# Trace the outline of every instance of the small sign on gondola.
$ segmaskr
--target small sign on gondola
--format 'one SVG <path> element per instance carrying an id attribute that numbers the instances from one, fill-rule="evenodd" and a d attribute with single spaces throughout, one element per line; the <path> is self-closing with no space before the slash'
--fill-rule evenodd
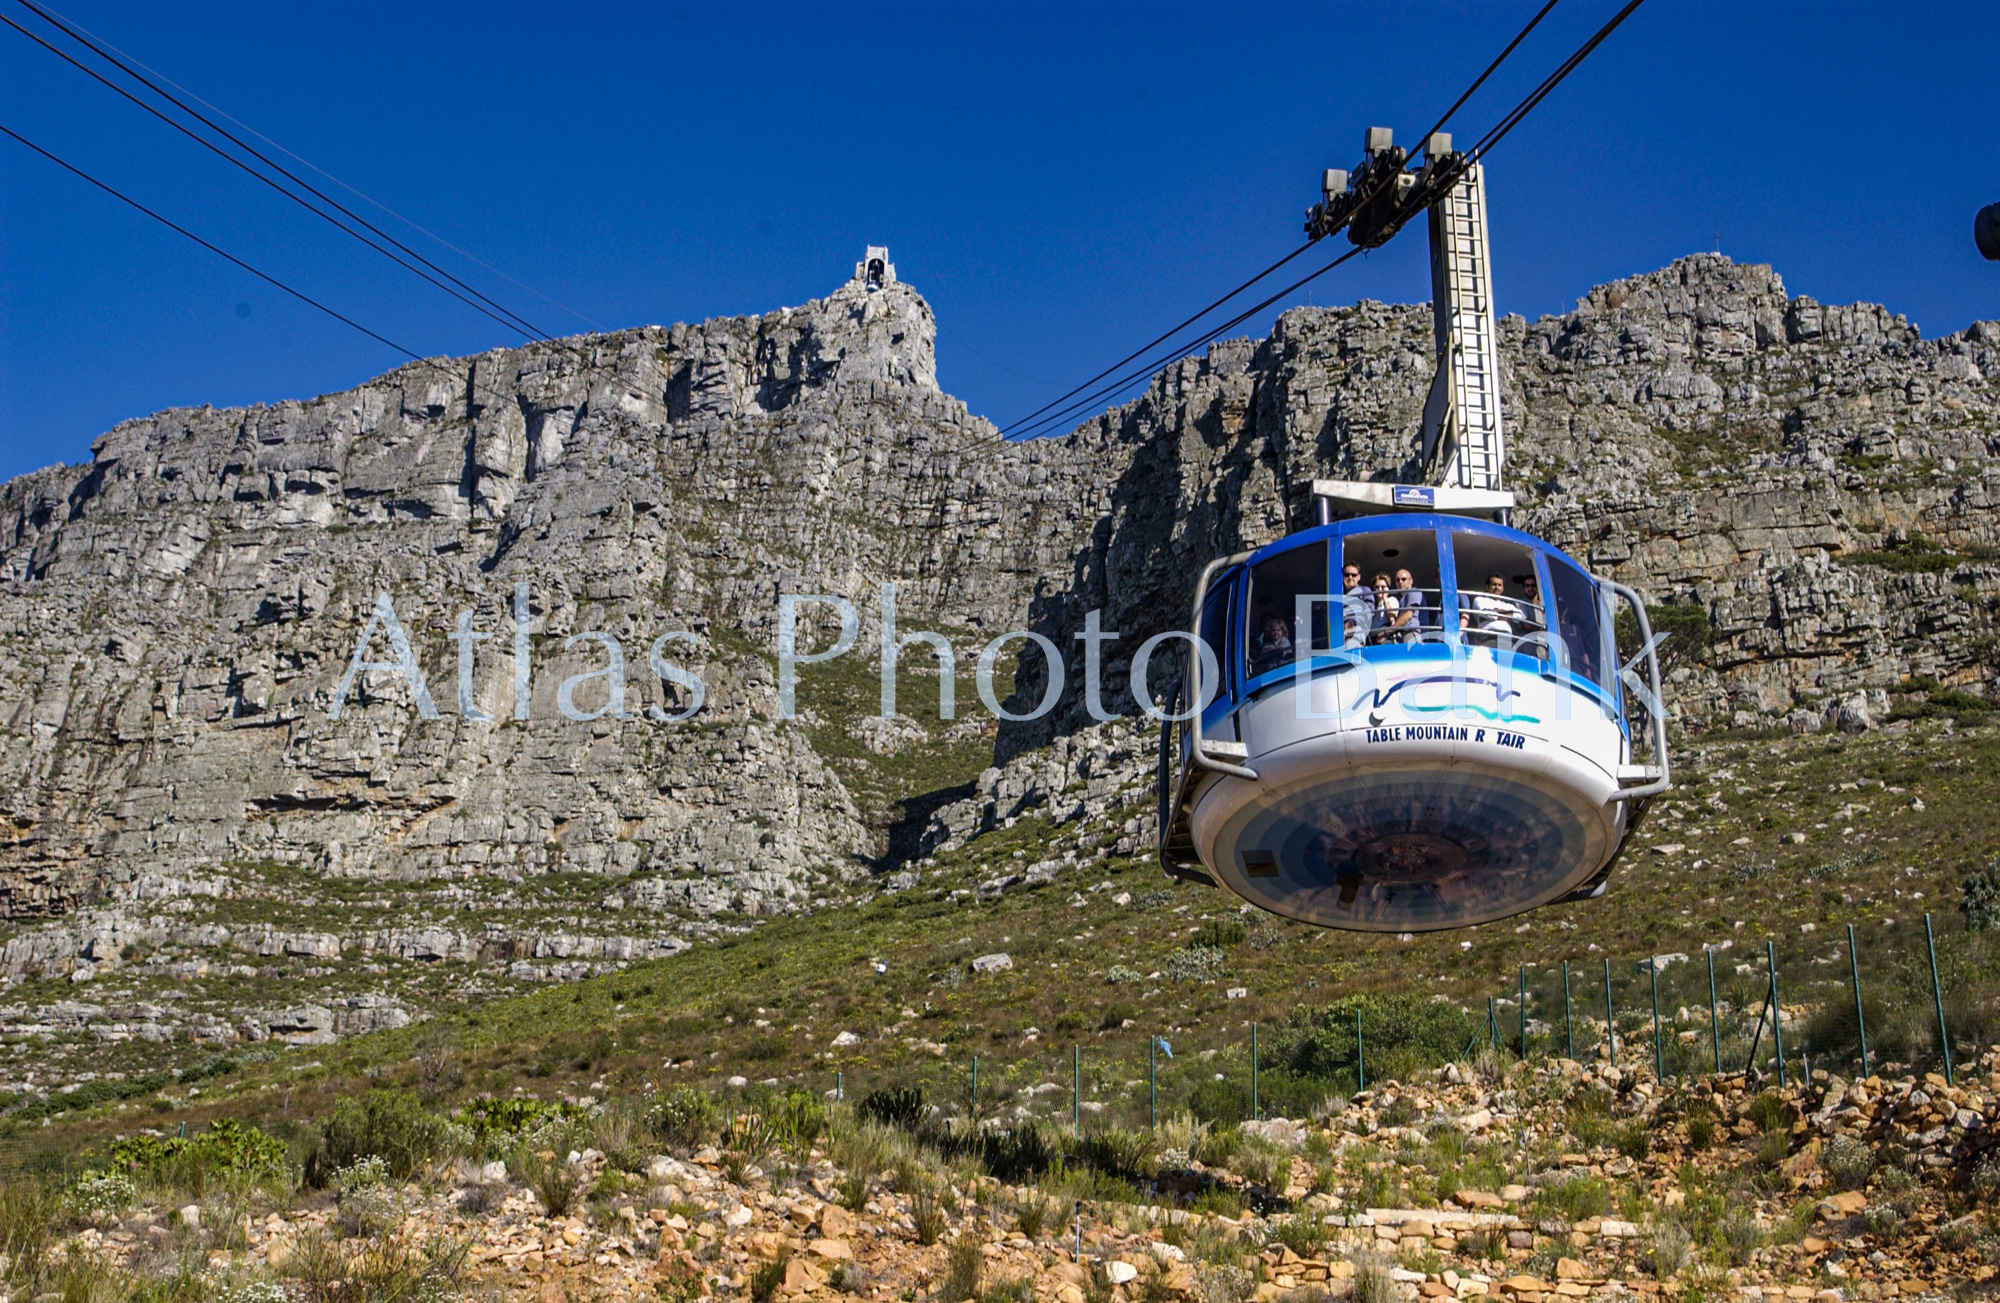
<path id="1" fill-rule="evenodd" d="M 1393 488 L 1392 502 L 1396 506 L 1430 508 L 1435 507 L 1435 491 L 1432 487 L 1398 485 Z"/>

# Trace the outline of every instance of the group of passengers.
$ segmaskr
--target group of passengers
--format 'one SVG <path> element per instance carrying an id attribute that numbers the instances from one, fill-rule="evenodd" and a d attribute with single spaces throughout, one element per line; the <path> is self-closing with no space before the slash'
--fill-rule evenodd
<path id="1" fill-rule="evenodd" d="M 1365 585 L 1358 565 L 1348 564 L 1343 570 L 1346 644 L 1351 647 L 1371 644 L 1420 642 L 1425 631 L 1439 628 L 1439 608 L 1422 589 L 1415 588 L 1413 574 L 1407 569 L 1379 572 Z M 1461 627 L 1468 640 L 1495 645 L 1542 630 L 1537 580 L 1532 574 L 1520 580 L 1520 596 L 1508 595 L 1505 577 L 1497 573 L 1488 575 L 1484 592 L 1461 597 Z"/>
<path id="2" fill-rule="evenodd" d="M 1351 648 L 1369 645 L 1421 642 L 1426 632 L 1440 628 L 1440 606 L 1427 599 L 1427 591 L 1416 587 L 1413 574 L 1408 568 L 1378 572 L 1365 584 L 1359 566 L 1348 564 L 1342 571 L 1345 646 Z M 1468 642 L 1498 646 L 1542 630 L 1540 594 L 1534 575 L 1522 578 L 1519 597 L 1509 595 L 1503 575 L 1489 574 L 1483 593 L 1461 595 L 1461 631 Z M 1296 650 L 1289 621 L 1275 614 L 1268 616 L 1252 642 L 1252 674 L 1261 673 L 1293 659 Z"/>
<path id="3" fill-rule="evenodd" d="M 1414 586 L 1414 577 L 1408 569 L 1378 572 L 1370 583 L 1364 584 L 1359 566 L 1348 564 L 1342 574 L 1347 645 L 1417 642 L 1426 629 L 1437 628 L 1437 608 L 1424 600 L 1425 593 Z"/>

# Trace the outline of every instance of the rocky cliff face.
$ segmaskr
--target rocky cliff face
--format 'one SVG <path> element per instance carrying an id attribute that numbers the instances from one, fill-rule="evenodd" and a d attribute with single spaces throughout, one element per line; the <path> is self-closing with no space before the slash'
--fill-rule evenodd
<path id="1" fill-rule="evenodd" d="M 1266 341 L 1227 341 L 1158 375 L 1143 396 L 1061 438 L 1014 446 L 935 387 L 933 314 L 909 286 L 847 284 L 826 299 L 764 316 L 631 331 L 407 366 L 349 392 L 270 407 L 168 411 L 106 433 L 87 466 L 49 468 L 0 488 L 0 913 L 56 914 L 93 899 L 138 900 L 227 865 L 276 865 L 362 881 L 461 882 L 471 898 L 500 900 L 551 871 L 641 879 L 604 898 L 657 911 L 650 932 L 696 934 L 717 915 L 802 907 L 881 865 L 886 839 L 851 796 L 859 766 L 820 745 L 837 720 L 777 720 L 773 656 L 779 592 L 835 593 L 860 608 L 857 666 L 873 643 L 878 586 L 897 581 L 902 629 L 944 629 L 966 665 L 995 633 L 1035 628 L 1075 656 L 1061 709 L 994 738 L 997 762 L 1079 729 L 1082 612 L 1101 607 L 1123 653 L 1180 619 L 1200 562 L 1302 523 L 1313 476 L 1408 477 L 1431 367 L 1428 308 L 1375 305 L 1287 312 Z M 2000 326 L 1927 341 L 1885 309 L 1791 298 L 1770 270 L 1703 255 L 1595 291 L 1569 315 L 1502 324 L 1513 484 L 1525 504 L 1522 523 L 1660 602 L 1700 605 L 1715 622 L 1714 646 L 1676 672 L 1675 708 L 1690 727 L 1813 718 L 1850 695 L 1922 672 L 1982 692 L 1991 674 L 2000 424 Z M 379 592 L 390 595 L 439 712 L 421 719 L 398 674 L 364 670 L 337 720 L 329 710 Z M 559 713 L 560 684 L 607 666 L 606 645 L 577 634 L 613 634 L 625 657 L 627 714 L 576 722 Z M 692 722 L 656 723 L 646 710 L 686 705 L 646 668 L 654 639 L 679 630 L 663 654 L 703 677 L 708 700 Z M 527 720 L 515 719 L 512 590 L 527 584 L 533 671 Z M 517 927 L 504 947 L 466 938 L 438 944 L 517 963 L 536 943 Z M 473 721 L 459 713 L 459 648 L 473 653 Z M 1040 698 L 1042 666 L 1027 658 L 1013 708 Z M 574 687 L 579 714 L 607 704 L 602 677 Z M 956 798 L 992 807 L 1008 784 L 990 779 Z M 1133 710 L 1114 655 L 1105 696 Z M 463 611 L 484 643 L 448 641 Z M 379 632 L 368 659 L 393 659 Z"/>

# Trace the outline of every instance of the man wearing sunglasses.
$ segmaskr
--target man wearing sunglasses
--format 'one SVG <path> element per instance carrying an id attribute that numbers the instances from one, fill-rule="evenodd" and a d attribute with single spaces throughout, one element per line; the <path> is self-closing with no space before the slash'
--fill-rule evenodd
<path id="1" fill-rule="evenodd" d="M 1352 648 L 1363 646 L 1376 622 L 1375 596 L 1373 590 L 1363 582 L 1359 565 L 1349 563 L 1343 568 L 1342 577 L 1345 647 Z"/>

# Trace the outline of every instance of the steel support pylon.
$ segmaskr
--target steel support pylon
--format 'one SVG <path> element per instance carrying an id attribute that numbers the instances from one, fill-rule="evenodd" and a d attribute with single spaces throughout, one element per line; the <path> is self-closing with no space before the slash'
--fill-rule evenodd
<path id="1" fill-rule="evenodd" d="M 1431 483 L 1496 491 L 1503 487 L 1504 445 L 1483 167 L 1474 164 L 1429 211 L 1437 371 L 1423 417 L 1422 450 Z"/>

